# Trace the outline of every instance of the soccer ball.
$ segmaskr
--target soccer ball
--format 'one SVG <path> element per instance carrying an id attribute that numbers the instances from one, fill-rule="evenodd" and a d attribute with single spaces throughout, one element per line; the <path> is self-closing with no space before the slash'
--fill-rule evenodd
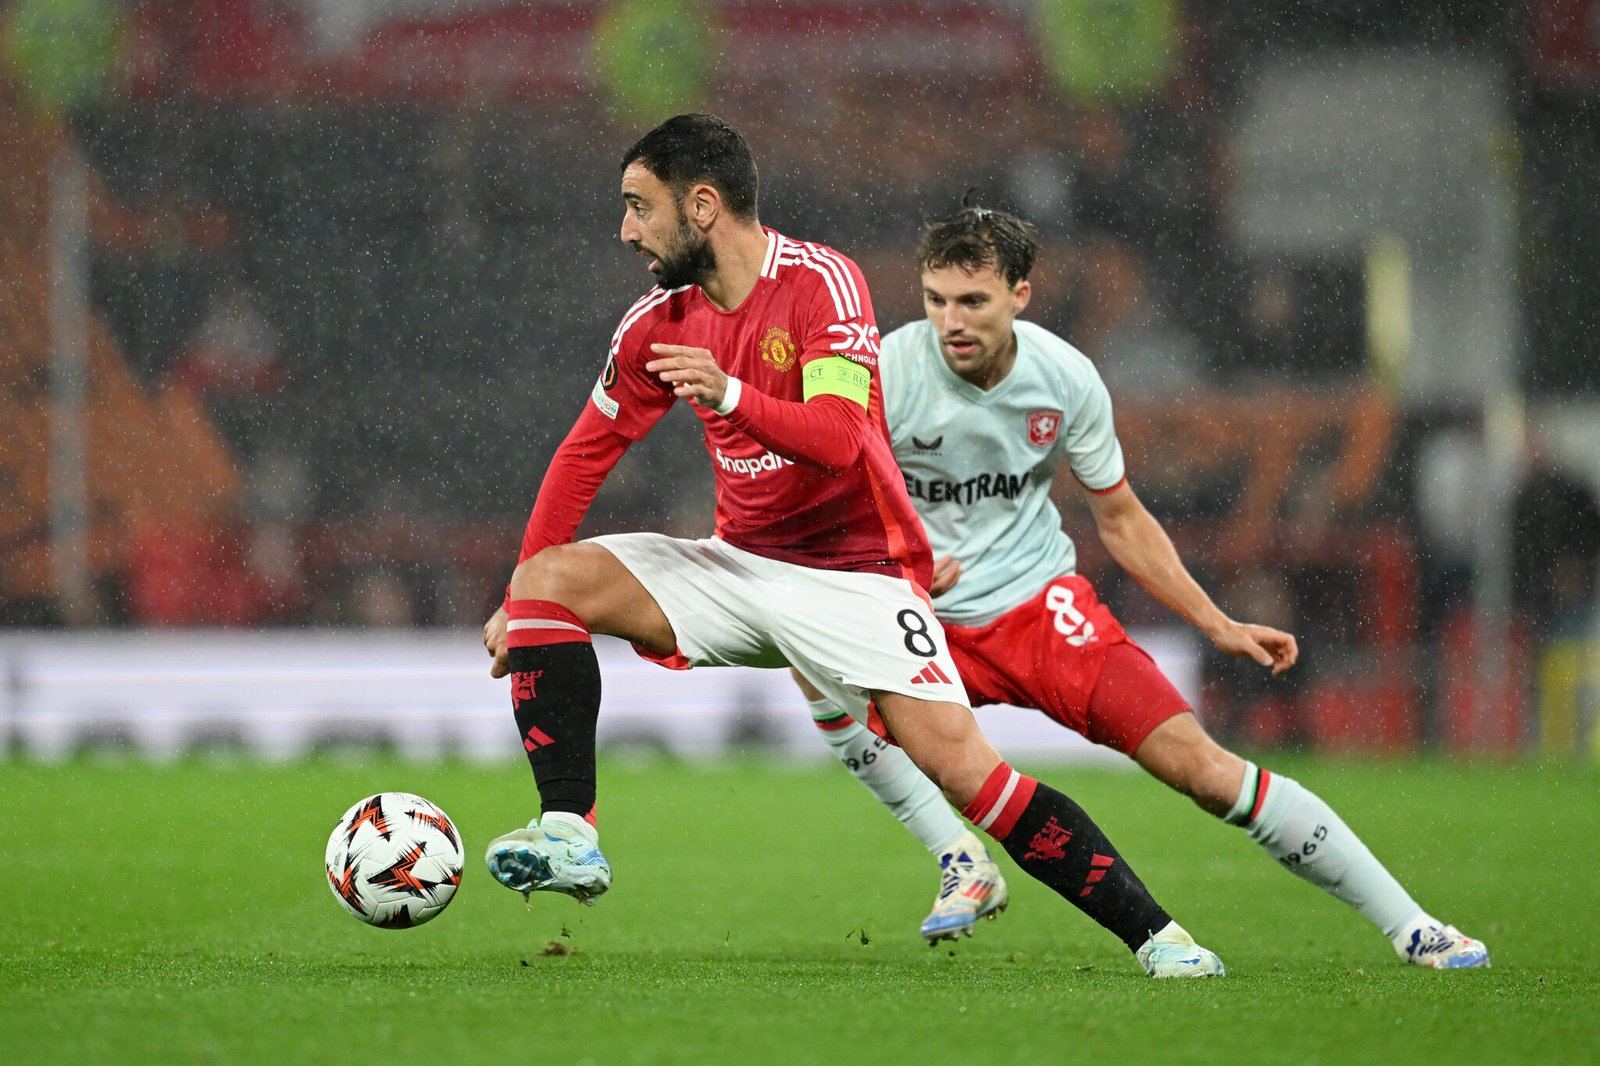
<path id="1" fill-rule="evenodd" d="M 365 923 L 385 928 L 407 928 L 427 922 L 441 912 L 452 899 L 460 883 L 465 862 L 460 837 L 452 821 L 438 806 L 419 796 L 402 792 L 383 792 L 356 802 L 339 820 L 328 841 L 325 859 L 326 876 L 333 894 L 347 911 Z"/>

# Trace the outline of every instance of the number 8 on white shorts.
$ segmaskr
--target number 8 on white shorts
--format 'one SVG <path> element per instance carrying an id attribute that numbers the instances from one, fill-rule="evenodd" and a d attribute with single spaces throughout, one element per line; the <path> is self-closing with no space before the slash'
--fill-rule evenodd
<path id="1" fill-rule="evenodd" d="M 864 721 L 868 692 L 889 692 L 970 706 L 939 624 L 922 592 L 911 581 L 874 573 L 818 569 L 756 556 L 715 538 L 684 540 L 653 533 L 631 533 L 598 537 L 592 541 L 615 554 L 659 604 L 674 629 L 681 654 L 691 666 L 738 665 L 771 668 L 792 665 L 835 704 Z"/>

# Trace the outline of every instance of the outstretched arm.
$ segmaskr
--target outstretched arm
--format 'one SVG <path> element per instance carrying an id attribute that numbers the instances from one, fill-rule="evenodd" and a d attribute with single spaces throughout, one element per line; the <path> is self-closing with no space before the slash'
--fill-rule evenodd
<path id="1" fill-rule="evenodd" d="M 1236 622 L 1223 613 L 1187 571 L 1169 537 L 1125 481 L 1110 492 L 1090 494 L 1090 506 L 1100 538 L 1115 560 L 1161 603 L 1206 635 L 1219 649 L 1231 655 L 1251 658 L 1277 675 L 1293 666 L 1299 654 L 1294 636 L 1267 626 Z"/>

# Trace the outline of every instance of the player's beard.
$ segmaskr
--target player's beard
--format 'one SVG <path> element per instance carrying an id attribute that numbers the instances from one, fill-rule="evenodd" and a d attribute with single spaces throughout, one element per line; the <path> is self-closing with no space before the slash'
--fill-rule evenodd
<path id="1" fill-rule="evenodd" d="M 714 253 L 706 237 L 689 226 L 686 216 L 680 209 L 674 251 L 670 256 L 664 253 L 658 257 L 662 266 L 657 276 L 657 287 L 669 290 L 689 285 L 701 285 L 715 271 L 716 263 Z"/>

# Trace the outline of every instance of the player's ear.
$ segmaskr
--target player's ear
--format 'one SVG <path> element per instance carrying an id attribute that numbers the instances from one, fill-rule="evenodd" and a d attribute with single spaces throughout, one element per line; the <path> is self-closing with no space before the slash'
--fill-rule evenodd
<path id="1" fill-rule="evenodd" d="M 1026 279 L 1022 279 L 1012 291 L 1014 303 L 1013 314 L 1019 314 L 1026 308 L 1031 298 L 1031 283 Z"/>
<path id="2" fill-rule="evenodd" d="M 687 214 L 689 221 L 704 230 L 709 228 L 720 213 L 722 205 L 720 195 L 713 185 L 701 182 L 692 186 L 687 199 Z"/>

